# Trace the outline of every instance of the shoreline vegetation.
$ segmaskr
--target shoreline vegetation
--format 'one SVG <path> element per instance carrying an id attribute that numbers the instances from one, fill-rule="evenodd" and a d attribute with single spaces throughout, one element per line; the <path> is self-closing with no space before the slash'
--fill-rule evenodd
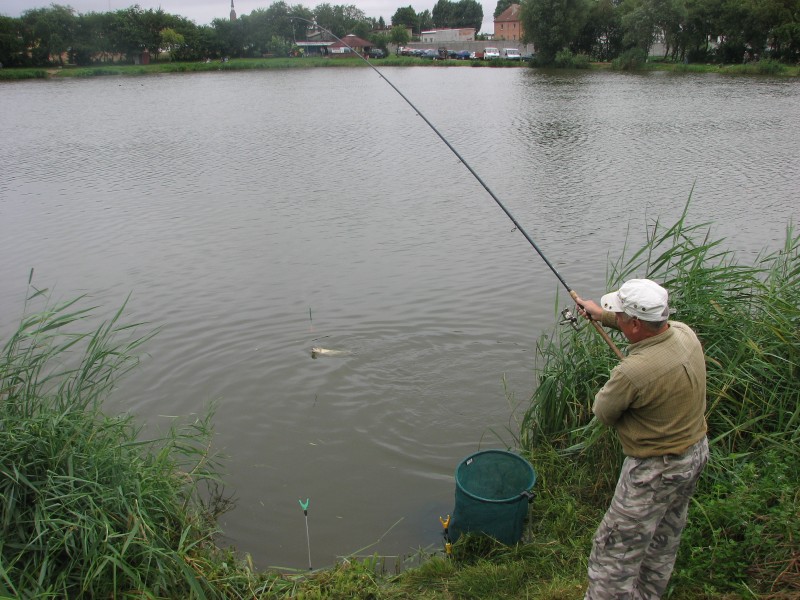
<path id="1" fill-rule="evenodd" d="M 622 456 L 613 432 L 597 426 L 590 413 L 591 400 L 616 360 L 589 326 L 576 330 L 556 326 L 537 343 L 537 388 L 519 422 L 516 444 L 538 471 L 538 483 L 522 543 L 507 548 L 480 537 L 462 535 L 449 558 L 441 549 L 408 557 L 406 568 L 386 569 L 386 557 L 346 557 L 333 566 L 312 572 L 256 571 L 250 557 L 217 545 L 217 517 L 234 506 L 223 490 L 222 464 L 211 447 L 213 406 L 202 419 L 176 425 L 160 438 L 143 440 L 132 416 L 106 416 L 101 407 L 121 376 L 134 376 L 139 355 L 157 332 L 123 322 L 124 306 L 104 321 L 83 297 L 60 303 L 32 285 L 32 272 L 20 325 L 1 346 L 0 369 L 0 597 L 37 598 L 355 598 L 382 600 L 521 598 L 568 600 L 582 598 L 591 538 L 613 490 Z M 800 594 L 800 303 L 800 237 L 789 223 L 784 245 L 744 265 L 711 236 L 708 224 L 691 225 L 686 222 L 685 214 L 673 225 L 650 224 L 645 246 L 609 265 L 609 289 L 633 275 L 654 278 L 671 290 L 676 317 L 698 331 L 707 352 L 709 437 L 713 455 L 695 496 L 668 594 L 671 599 L 790 599 Z"/>
<path id="2" fill-rule="evenodd" d="M 113 64 L 84 67 L 73 66 L 41 68 L 0 68 L 0 81 L 35 79 L 57 79 L 69 77 L 122 76 L 174 73 L 305 68 L 366 67 L 367 63 L 361 58 L 339 58 L 304 57 L 292 58 L 232 59 L 224 62 L 217 60 L 210 62 L 157 62 L 147 65 Z M 611 63 L 590 63 L 585 57 L 568 55 L 555 63 L 562 68 L 588 70 L 618 70 L 642 72 L 711 73 L 734 75 L 769 75 L 785 77 L 797 77 L 800 73 L 800 66 L 788 66 L 773 60 L 765 60 L 741 65 L 687 64 L 670 62 L 652 57 L 647 61 L 621 59 Z M 378 68 L 419 66 L 424 67 L 524 68 L 531 67 L 528 63 L 498 59 L 489 61 L 477 60 L 438 60 L 434 61 L 402 56 L 390 56 L 383 59 L 370 60 L 371 64 Z"/>

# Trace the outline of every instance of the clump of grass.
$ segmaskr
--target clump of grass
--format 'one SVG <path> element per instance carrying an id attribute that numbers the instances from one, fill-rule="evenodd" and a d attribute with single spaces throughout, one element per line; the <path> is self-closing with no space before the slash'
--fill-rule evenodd
<path id="1" fill-rule="evenodd" d="M 786 64 L 774 59 L 767 58 L 759 60 L 755 62 L 739 65 L 732 65 L 728 67 L 729 71 L 737 73 L 746 74 L 771 75 L 777 75 L 786 74 L 789 70 Z"/>
<path id="2" fill-rule="evenodd" d="M 13 68 L 15 69 L 2 68 L 4 69 L 0 69 L 0 81 L 3 80 L 7 81 L 31 79 L 43 79 L 47 78 L 47 70 L 41 69 Z"/>
<path id="3" fill-rule="evenodd" d="M 693 521 L 685 533 L 678 563 L 673 579 L 674 585 L 690 587 L 701 583 L 708 589 L 725 589 L 719 582 L 746 582 L 750 589 L 763 592 L 800 592 L 800 552 L 797 547 L 800 536 L 800 491 L 796 467 L 777 450 L 769 450 L 758 456 L 717 458 L 723 464 L 713 465 L 705 476 L 693 509 Z"/>
<path id="4" fill-rule="evenodd" d="M 258 581 L 239 560 L 222 573 L 220 551 L 213 543 L 216 516 L 230 506 L 230 500 L 215 491 L 217 461 L 210 449 L 210 415 L 184 426 L 172 428 L 162 439 L 141 441 L 131 416 L 107 417 L 100 408 L 119 377 L 137 365 L 136 353 L 153 334 L 137 335 L 138 327 L 121 323 L 122 309 L 93 329 L 82 330 L 94 317 L 95 308 L 80 308 L 81 299 L 51 305 L 42 292 L 33 291 L 18 329 L 3 346 L 0 366 L 0 595 L 30 598 L 120 597 L 134 595 L 150 598 L 196 598 L 223 597 L 219 590 L 252 588 Z M 43 308 L 33 312 L 30 305 L 42 302 Z"/>

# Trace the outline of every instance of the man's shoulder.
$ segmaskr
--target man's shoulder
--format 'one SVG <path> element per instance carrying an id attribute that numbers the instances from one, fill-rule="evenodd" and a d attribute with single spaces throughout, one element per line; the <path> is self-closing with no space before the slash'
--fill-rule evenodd
<path id="1" fill-rule="evenodd" d="M 668 330 L 661 334 L 636 345 L 629 350 L 629 355 L 618 365 L 624 374 L 633 380 L 649 379 L 653 377 L 657 377 L 683 364 L 698 350 L 702 355 L 702 350 L 700 342 L 692 328 L 684 323 L 677 321 L 669 321 L 670 326 Z"/>
<path id="2" fill-rule="evenodd" d="M 668 323 L 670 326 L 670 328 L 674 328 L 681 331 L 689 331 L 693 333 L 693 331 L 691 327 L 685 323 L 681 322 L 682 321 L 669 320 Z"/>
<path id="3" fill-rule="evenodd" d="M 674 333 L 675 336 L 684 340 L 690 340 L 699 344 L 699 339 L 695 331 L 688 325 L 679 321 L 669 321 L 670 328 Z"/>

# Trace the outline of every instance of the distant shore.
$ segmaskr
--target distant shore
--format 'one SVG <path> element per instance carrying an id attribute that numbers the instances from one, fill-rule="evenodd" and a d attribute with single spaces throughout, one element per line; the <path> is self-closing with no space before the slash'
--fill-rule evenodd
<path id="1" fill-rule="evenodd" d="M 57 79 L 67 77 L 124 76 L 170 73 L 275 69 L 357 67 L 369 67 L 365 60 L 357 57 L 343 58 L 301 57 L 297 58 L 274 58 L 217 60 L 205 62 L 161 62 L 144 65 L 128 65 L 112 64 L 83 67 L 73 66 L 38 68 L 0 68 L 0 81 L 35 79 Z M 691 64 L 652 61 L 638 68 L 638 72 L 661 71 L 684 73 L 714 73 L 736 75 L 771 75 L 783 77 L 797 77 L 800 73 L 800 66 L 782 66 L 780 72 L 764 72 L 757 63 L 737 65 Z M 390 56 L 383 59 L 376 59 L 368 62 L 377 68 L 401 66 L 499 68 L 528 68 L 530 63 L 507 60 L 424 60 L 416 57 Z M 589 70 L 609 70 L 613 68 L 610 63 L 590 63 Z"/>

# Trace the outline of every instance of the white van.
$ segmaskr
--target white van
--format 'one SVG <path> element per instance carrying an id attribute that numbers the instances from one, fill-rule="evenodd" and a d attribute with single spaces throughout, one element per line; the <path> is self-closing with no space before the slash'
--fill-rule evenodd
<path id="1" fill-rule="evenodd" d="M 484 51 L 484 59 L 487 60 L 500 58 L 500 54 L 498 48 L 486 47 Z"/>
<path id="2" fill-rule="evenodd" d="M 521 55 L 518 49 L 514 48 L 504 48 L 502 56 L 506 59 L 511 60 L 521 60 Z"/>

